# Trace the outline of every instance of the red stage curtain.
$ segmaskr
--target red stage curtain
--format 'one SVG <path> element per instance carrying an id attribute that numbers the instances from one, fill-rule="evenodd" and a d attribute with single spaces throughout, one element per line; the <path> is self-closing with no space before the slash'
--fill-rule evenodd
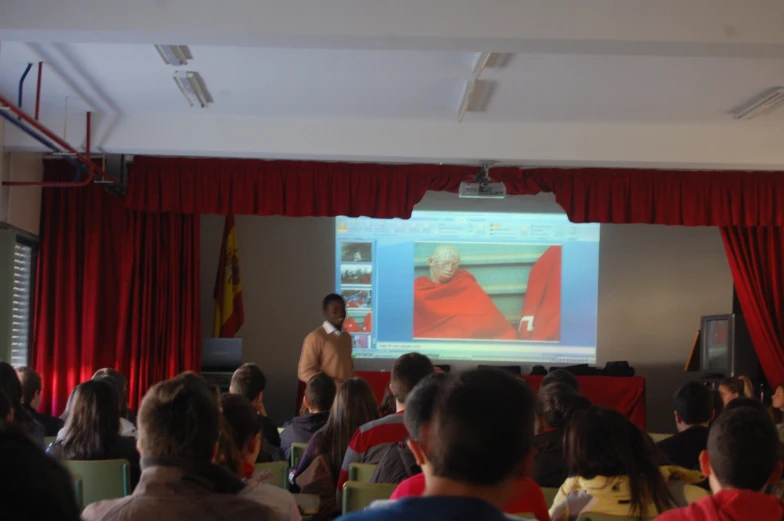
<path id="1" fill-rule="evenodd" d="M 199 370 L 201 359 L 200 289 L 199 266 L 199 241 L 200 217 L 192 215 L 140 213 L 129 211 L 124 235 L 125 245 L 121 268 L 122 291 L 118 307 L 120 321 L 117 333 L 116 356 L 118 369 L 129 377 L 129 404 L 135 408 L 151 385 L 186 370 Z"/>
<path id="2" fill-rule="evenodd" d="M 784 346 L 781 341 L 784 330 L 784 261 L 784 232 L 781 227 L 728 227 L 721 229 L 739 302 L 760 362 L 771 386 L 775 387 L 784 381 Z"/>
<path id="3" fill-rule="evenodd" d="M 75 385 L 90 378 L 97 368 L 114 365 L 114 346 L 118 322 L 117 307 L 120 289 L 119 272 L 122 244 L 122 233 L 126 213 L 122 200 L 95 185 L 84 188 L 49 188 L 43 190 L 41 224 L 31 356 L 31 365 L 44 378 L 40 410 L 60 415 L 64 409 L 70 393 Z M 61 160 L 45 161 L 45 181 L 70 181 L 74 179 L 74 168 Z"/>
<path id="4" fill-rule="evenodd" d="M 469 178 L 478 171 L 477 167 L 425 165 L 395 165 L 226 159 L 137 157 L 130 169 L 130 181 L 126 200 L 129 208 L 140 211 L 197 214 L 221 214 L 280 215 L 292 217 L 313 216 L 370 216 L 379 218 L 410 217 L 414 205 L 421 200 L 427 190 L 457 191 L 460 182 Z M 534 194 L 540 191 L 534 180 L 516 168 L 493 169 L 493 177 L 508 183 L 510 193 Z"/>

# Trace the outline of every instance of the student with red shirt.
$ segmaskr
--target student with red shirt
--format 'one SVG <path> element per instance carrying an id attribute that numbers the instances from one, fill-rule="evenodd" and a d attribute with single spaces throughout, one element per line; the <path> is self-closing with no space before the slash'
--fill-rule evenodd
<path id="1" fill-rule="evenodd" d="M 429 358 L 418 353 L 407 353 L 396 360 L 393 366 L 391 374 L 390 390 L 395 398 L 396 402 L 396 414 L 392 414 L 361 426 L 352 437 L 345 455 L 338 480 L 336 497 L 339 505 L 343 486 L 348 479 L 349 466 L 353 463 L 378 463 L 390 445 L 400 442 L 408 437 L 408 432 L 404 423 L 403 413 L 408 395 L 420 380 L 434 372 L 434 367 Z"/>
<path id="2" fill-rule="evenodd" d="M 766 412 L 750 407 L 740 407 L 722 413 L 710 429 L 706 451 L 701 452 L 700 461 L 702 472 L 708 476 L 713 495 L 704 498 L 684 508 L 666 512 L 656 519 L 662 521 L 731 521 L 745 519 L 759 521 L 781 521 L 784 517 L 784 501 L 764 493 L 765 488 L 779 479 L 782 471 L 782 464 L 778 458 L 779 441 L 776 427 Z"/>
<path id="3" fill-rule="evenodd" d="M 404 414 L 406 425 L 410 433 L 410 437 L 407 441 L 408 447 L 413 454 L 417 464 L 423 469 L 427 470 L 402 481 L 395 490 L 390 499 L 395 500 L 407 497 L 421 497 L 426 489 L 426 472 L 432 472 L 432 466 L 427 459 L 422 443 L 422 436 L 430 422 L 434 413 L 435 404 L 439 390 L 451 380 L 452 376 L 444 373 L 431 375 L 418 384 L 409 396 L 409 406 Z M 528 477 L 518 479 L 518 487 L 513 499 L 504 507 L 503 511 L 510 514 L 531 513 L 539 521 L 550 521 L 547 504 L 541 489 L 534 480 Z"/>

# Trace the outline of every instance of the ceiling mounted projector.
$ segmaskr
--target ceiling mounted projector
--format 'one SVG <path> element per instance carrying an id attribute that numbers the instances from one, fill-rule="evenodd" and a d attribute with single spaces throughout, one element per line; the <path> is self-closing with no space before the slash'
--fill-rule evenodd
<path id="1" fill-rule="evenodd" d="M 475 175 L 472 181 L 462 181 L 459 188 L 459 198 L 477 198 L 500 199 L 506 197 L 506 185 L 502 182 L 494 182 L 489 176 L 490 167 L 489 163 L 482 166 L 482 170 Z"/>

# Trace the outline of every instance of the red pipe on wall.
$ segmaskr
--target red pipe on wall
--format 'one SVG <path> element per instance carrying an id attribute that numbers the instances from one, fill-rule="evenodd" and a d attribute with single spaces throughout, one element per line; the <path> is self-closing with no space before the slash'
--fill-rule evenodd
<path id="1" fill-rule="evenodd" d="M 116 185 L 116 181 L 103 170 L 90 161 L 89 156 L 83 155 L 62 139 L 2 96 L 0 96 L 0 107 L 7 106 L 9 110 L 36 130 L 61 147 L 64 151 L 72 153 L 75 159 L 82 163 L 88 170 L 90 174 L 87 181 L 83 181 L 76 183 L 14 182 L 4 182 L 3 185 L 16 186 L 62 187 L 75 187 L 84 186 L 93 180 L 96 174 L 102 178 Z M 87 136 L 88 150 L 90 141 L 90 131 L 91 113 L 87 112 L 87 118 L 88 132 Z"/>
<path id="2" fill-rule="evenodd" d="M 40 104 L 41 93 L 42 85 L 42 80 L 43 62 L 39 62 L 38 67 L 37 87 L 36 92 L 35 115 L 35 120 L 39 120 Z"/>

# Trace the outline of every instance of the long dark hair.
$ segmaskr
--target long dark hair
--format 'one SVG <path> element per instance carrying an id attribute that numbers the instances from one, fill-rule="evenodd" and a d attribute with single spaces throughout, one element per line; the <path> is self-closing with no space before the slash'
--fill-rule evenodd
<path id="1" fill-rule="evenodd" d="M 655 447 L 651 439 L 620 413 L 603 407 L 593 406 L 589 408 L 575 413 L 564 438 L 564 449 L 570 475 L 591 479 L 598 476 L 613 477 L 623 476 L 628 479 L 631 497 L 629 506 L 630 514 L 641 519 L 655 515 L 648 510 L 651 503 L 660 513 L 673 507 L 673 499 L 669 492 L 656 462 Z"/>
<path id="2" fill-rule="evenodd" d="M 329 459 L 333 476 L 336 480 L 346 452 L 352 436 L 360 426 L 368 422 L 378 419 L 379 413 L 376 399 L 368 382 L 362 378 L 354 377 L 344 382 L 337 392 L 327 423 L 316 435 L 315 450 L 316 455 L 325 454 Z"/>
<path id="3" fill-rule="evenodd" d="M 35 436 L 38 427 L 34 418 L 22 404 L 23 391 L 21 383 L 15 370 L 11 365 L 5 362 L 0 362 L 0 388 L 5 394 L 9 401 L 14 412 L 14 418 L 13 422 L 30 436 Z"/>
<path id="4" fill-rule="evenodd" d="M 63 459 L 70 460 L 83 460 L 106 459 L 111 457 L 111 451 L 117 439 L 120 424 L 119 405 L 116 392 L 109 383 L 101 380 L 91 380 L 78 385 L 74 390 L 71 401 L 70 410 L 65 426 L 65 434 L 60 443 L 62 447 Z"/>

